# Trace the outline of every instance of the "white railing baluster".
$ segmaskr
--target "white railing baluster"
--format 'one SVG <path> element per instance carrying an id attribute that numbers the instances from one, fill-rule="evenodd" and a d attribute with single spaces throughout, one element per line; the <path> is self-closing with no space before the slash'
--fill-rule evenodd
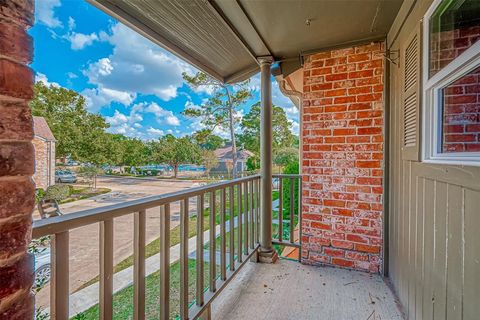
<path id="1" fill-rule="evenodd" d="M 146 211 L 142 209 L 142 211 L 134 213 L 134 320 L 141 320 L 145 319 L 145 245 Z"/>
<path id="2" fill-rule="evenodd" d="M 230 271 L 234 271 L 235 269 L 235 240 L 234 233 L 235 225 L 235 220 L 234 216 L 235 212 L 234 186 L 230 186 L 229 189 L 229 208 L 230 212 L 229 227 L 229 233 L 230 231 L 229 240 L 229 255 Z"/>
<path id="3" fill-rule="evenodd" d="M 196 262 L 196 306 L 202 306 L 204 302 L 204 250 L 203 246 L 204 240 L 204 236 L 203 232 L 204 226 L 204 195 L 202 194 L 197 197 L 197 223 Z"/>
<path id="4" fill-rule="evenodd" d="M 180 318 L 183 320 L 188 318 L 188 254 L 189 215 L 189 199 L 188 197 L 181 201 L 180 226 L 180 240 L 181 238 L 180 247 Z"/>
<path id="5" fill-rule="evenodd" d="M 209 257 L 210 277 L 209 288 L 211 292 L 216 291 L 216 219 L 216 189 L 210 193 L 210 198 L 209 207 L 210 211 L 209 218 Z"/>
<path id="6" fill-rule="evenodd" d="M 295 207 L 294 202 L 295 204 L 295 194 L 294 192 L 295 180 L 294 178 L 290 178 L 290 239 L 289 239 L 291 243 L 295 243 L 294 236 L 294 231 Z"/>
<path id="7" fill-rule="evenodd" d="M 238 221 L 237 232 L 237 242 L 238 254 L 237 259 L 238 263 L 243 261 L 242 244 L 242 229 L 243 231 L 242 224 L 243 209 L 242 200 L 242 185 L 241 183 L 237 185 L 238 208 L 237 221 Z"/>
<path id="8" fill-rule="evenodd" d="M 69 231 L 58 233 L 53 236 L 51 245 L 52 251 L 51 259 L 52 267 L 52 273 L 50 285 L 51 313 L 51 319 L 69 319 Z"/>
<path id="9" fill-rule="evenodd" d="M 168 320 L 170 317 L 170 302 L 169 304 L 170 298 L 170 204 L 168 203 L 160 207 L 160 291 L 159 295 L 160 311 L 160 320 Z"/>
<path id="10" fill-rule="evenodd" d="M 279 220 L 278 233 L 278 237 L 279 241 L 283 241 L 283 180 L 280 176 L 279 181 L 279 207 L 278 214 Z"/>
<path id="11" fill-rule="evenodd" d="M 100 305 L 100 319 L 105 320 L 111 320 L 113 317 L 113 220 L 111 219 L 100 222 Z"/>
<path id="12" fill-rule="evenodd" d="M 244 194 L 243 198 L 244 202 L 244 209 L 242 212 L 244 219 L 244 241 L 243 245 L 244 249 L 244 254 L 248 254 L 249 250 L 249 205 L 248 182 L 249 181 L 245 182 L 243 186 L 244 188 Z"/>
<path id="13" fill-rule="evenodd" d="M 226 191 L 224 188 L 220 190 L 221 194 L 221 198 L 220 219 L 220 265 L 221 279 L 226 281 Z"/>

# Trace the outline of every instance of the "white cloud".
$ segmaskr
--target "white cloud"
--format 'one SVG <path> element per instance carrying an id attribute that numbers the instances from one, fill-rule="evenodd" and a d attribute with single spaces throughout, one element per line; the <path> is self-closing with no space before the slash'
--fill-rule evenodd
<path id="1" fill-rule="evenodd" d="M 298 118 L 299 112 L 298 108 L 294 105 L 293 105 L 289 107 L 283 107 L 288 117 L 293 117 Z"/>
<path id="2" fill-rule="evenodd" d="M 61 21 L 56 17 L 54 12 L 55 8 L 61 6 L 60 0 L 41 0 L 35 2 L 35 14 L 37 22 L 44 24 L 48 27 L 53 28 L 62 27 Z"/>
<path id="3" fill-rule="evenodd" d="M 150 127 L 146 130 L 148 134 L 155 137 L 156 138 L 157 138 L 164 135 L 164 131 L 162 130 L 151 127 Z"/>
<path id="4" fill-rule="evenodd" d="M 130 93 L 153 94 L 166 101 L 178 96 L 177 89 L 183 85 L 182 72 L 193 72 L 193 68 L 158 46 L 122 24 L 118 23 L 112 27 L 111 34 L 100 32 L 93 41 L 107 41 L 114 46 L 112 54 L 88 65 L 83 74 L 88 77 L 90 83 L 96 85 L 100 88 L 107 88 L 113 90 Z"/>
<path id="5" fill-rule="evenodd" d="M 137 94 L 123 91 L 119 91 L 100 87 L 101 88 L 84 89 L 81 93 L 86 99 L 88 109 L 93 112 L 98 112 L 103 106 L 108 105 L 112 102 L 117 102 L 122 104 L 128 106 L 136 99 L 136 95 Z"/>
<path id="6" fill-rule="evenodd" d="M 56 87 L 60 87 L 60 85 L 58 83 L 54 82 L 50 82 L 45 74 L 37 72 L 35 76 L 35 82 L 42 82 L 45 86 L 49 87 L 52 86 Z"/>
<path id="7" fill-rule="evenodd" d="M 146 106 L 144 110 L 145 112 L 154 114 L 158 122 L 162 124 L 165 124 L 173 126 L 179 126 L 180 124 L 180 120 L 174 115 L 172 111 L 164 109 L 154 102 Z"/>
<path id="8" fill-rule="evenodd" d="M 67 75 L 69 79 L 74 79 L 79 77 L 74 73 L 72 72 L 68 72 Z"/>
<path id="9" fill-rule="evenodd" d="M 202 108 L 198 105 L 194 104 L 191 100 L 187 100 L 184 107 L 186 108 L 184 109 L 199 109 Z"/>
<path id="10" fill-rule="evenodd" d="M 123 134 L 127 136 L 132 137 L 145 138 L 143 133 L 137 129 L 143 128 L 141 124 L 137 122 L 143 119 L 137 115 L 135 110 L 132 109 L 129 115 L 121 113 L 119 110 L 115 110 L 114 115 L 105 117 L 106 121 L 110 124 L 109 132 Z"/>
<path id="11" fill-rule="evenodd" d="M 71 32 L 67 37 L 71 44 L 71 49 L 76 51 L 79 50 L 84 49 L 84 48 L 93 44 L 93 42 L 99 40 L 99 38 L 96 33 L 91 33 L 90 35 L 86 34 Z"/>
<path id="12" fill-rule="evenodd" d="M 291 121 L 291 127 L 292 131 L 295 135 L 299 135 L 300 130 L 300 126 L 298 122 L 296 121 Z"/>
<path id="13" fill-rule="evenodd" d="M 69 15 L 68 22 L 68 26 L 69 30 L 71 30 L 75 29 L 76 25 L 75 19 L 70 16 Z"/>
<path id="14" fill-rule="evenodd" d="M 115 112 L 113 116 L 109 117 L 105 117 L 106 121 L 113 127 L 123 125 L 121 124 L 127 123 L 129 119 L 128 120 L 127 116 L 121 113 L 117 110 L 115 110 Z"/>

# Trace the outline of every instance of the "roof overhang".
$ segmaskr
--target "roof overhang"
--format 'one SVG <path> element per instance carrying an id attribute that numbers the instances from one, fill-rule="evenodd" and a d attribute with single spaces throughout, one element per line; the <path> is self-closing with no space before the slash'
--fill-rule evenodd
<path id="1" fill-rule="evenodd" d="M 304 55 L 323 50 L 384 39 L 401 5 L 404 0 L 292 0 L 274 1 L 252 0 L 86 0 L 105 12 L 196 67 L 223 82 L 230 83 L 245 80 L 259 71 L 258 57 L 271 56 L 281 65 L 283 74 L 288 75 L 300 67 Z"/>

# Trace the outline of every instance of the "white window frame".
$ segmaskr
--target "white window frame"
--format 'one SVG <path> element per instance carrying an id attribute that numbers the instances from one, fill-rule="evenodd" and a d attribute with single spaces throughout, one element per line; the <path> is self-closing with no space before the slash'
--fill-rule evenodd
<path id="1" fill-rule="evenodd" d="M 460 165 L 480 166 L 480 152 L 458 152 L 444 153 L 440 152 L 440 147 L 443 139 L 442 132 L 443 121 L 442 112 L 441 90 L 458 79 L 480 66 L 480 40 L 473 45 L 430 78 L 429 77 L 429 45 L 430 41 L 429 26 L 429 21 L 432 15 L 435 10 L 443 0 L 435 0 L 426 13 L 423 19 L 423 65 L 422 69 L 423 81 L 423 111 L 422 116 L 423 120 L 422 141 L 422 161 L 429 163 Z"/>

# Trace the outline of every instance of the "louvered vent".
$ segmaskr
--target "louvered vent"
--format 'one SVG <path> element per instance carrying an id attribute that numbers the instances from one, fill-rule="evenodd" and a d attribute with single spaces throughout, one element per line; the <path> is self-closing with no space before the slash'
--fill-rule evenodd
<path id="1" fill-rule="evenodd" d="M 405 99 L 404 108 L 404 146 L 407 147 L 416 145 L 416 124 L 417 126 L 416 108 L 417 102 L 416 93 L 414 93 Z"/>
<path id="2" fill-rule="evenodd" d="M 405 52 L 405 92 L 417 84 L 417 73 L 418 55 L 418 43 L 417 36 L 415 36 L 410 43 L 407 48 Z"/>

